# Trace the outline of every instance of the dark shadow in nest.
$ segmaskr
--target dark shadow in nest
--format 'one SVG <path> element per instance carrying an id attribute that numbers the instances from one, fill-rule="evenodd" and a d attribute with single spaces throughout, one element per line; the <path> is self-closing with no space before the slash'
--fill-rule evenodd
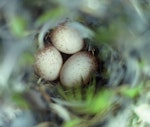
<path id="1" fill-rule="evenodd" d="M 39 124 L 43 122 L 49 122 L 55 126 L 53 127 L 59 127 L 63 124 L 63 120 L 59 117 L 58 116 L 58 115 L 49 110 L 41 112 L 35 110 L 34 112 L 33 110 L 33 115 L 36 121 L 36 124 Z"/>
<path id="2" fill-rule="evenodd" d="M 138 73 L 136 69 L 137 68 L 132 68 L 130 64 L 133 64 L 129 62 L 131 59 L 136 61 L 140 61 L 140 57 L 137 52 L 133 51 L 131 53 L 129 57 L 125 58 L 123 54 L 118 50 L 115 48 L 103 45 L 103 46 L 100 47 L 99 52 L 100 50 L 99 56 L 101 60 L 102 57 L 102 64 L 103 62 L 101 69 L 99 70 L 99 74 L 100 74 L 102 79 L 106 79 L 104 83 L 106 83 L 103 85 L 110 87 L 116 87 L 122 85 L 128 84 L 129 85 L 133 85 L 134 80 L 136 80 L 136 74 Z M 102 83 L 99 79 L 97 80 L 100 81 L 100 85 Z"/>

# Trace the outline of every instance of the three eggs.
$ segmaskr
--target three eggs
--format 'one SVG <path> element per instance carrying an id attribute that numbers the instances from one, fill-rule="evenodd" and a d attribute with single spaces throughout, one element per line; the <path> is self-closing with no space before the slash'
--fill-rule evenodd
<path id="1" fill-rule="evenodd" d="M 92 73 L 96 71 L 98 67 L 98 63 L 96 58 L 91 52 L 87 51 L 83 51 L 84 45 L 83 37 L 81 36 L 79 31 L 73 27 L 72 27 L 66 23 L 67 24 L 62 24 L 56 27 L 49 35 L 51 39 L 52 44 L 44 48 L 36 53 L 35 58 L 35 63 L 34 65 L 35 71 L 38 75 L 46 80 L 53 81 L 59 78 L 61 84 L 68 87 L 72 87 L 77 85 L 86 84 L 89 82 Z M 64 54 L 68 54 L 70 57 L 65 61 L 63 60 L 62 53 Z"/>

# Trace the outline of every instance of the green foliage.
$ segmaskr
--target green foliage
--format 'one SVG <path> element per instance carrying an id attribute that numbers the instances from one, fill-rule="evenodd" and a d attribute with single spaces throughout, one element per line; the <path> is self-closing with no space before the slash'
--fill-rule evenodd
<path id="1" fill-rule="evenodd" d="M 112 103 L 113 92 L 108 90 L 101 90 L 100 92 L 96 94 L 89 104 L 89 105 L 86 106 L 83 110 L 84 110 L 89 113 L 92 114 L 98 113 L 101 112 L 108 110 L 109 108 Z"/>
<path id="2" fill-rule="evenodd" d="M 81 120 L 77 118 L 75 119 L 73 119 L 65 123 L 62 127 L 74 127 L 81 126 L 80 122 L 81 124 Z"/>
<path id="3" fill-rule="evenodd" d="M 142 86 L 140 85 L 137 86 L 132 88 L 128 87 L 122 87 L 121 90 L 121 94 L 128 97 L 133 99 L 138 96 L 141 90 L 142 90 Z"/>
<path id="4" fill-rule="evenodd" d="M 112 43 L 115 39 L 117 35 L 117 28 L 114 26 L 110 26 L 109 28 L 105 28 L 103 27 L 98 29 L 95 34 L 95 38 L 97 41 L 109 43 L 109 42 Z"/>
<path id="5" fill-rule="evenodd" d="M 24 98 L 22 94 L 23 93 L 13 93 L 12 98 L 13 102 L 18 106 L 23 109 L 28 109 L 29 108 L 29 104 L 28 103 Z"/>
<path id="6" fill-rule="evenodd" d="M 74 100 L 73 91 L 72 89 L 65 89 L 65 90 L 60 86 L 59 88 L 58 86 L 58 91 L 62 98 L 67 101 L 73 101 Z"/>
<path id="7" fill-rule="evenodd" d="M 113 35 L 112 32 L 111 32 L 104 28 L 100 28 L 98 31 L 98 34 L 96 36 L 97 39 L 103 42 L 110 41 L 111 41 L 113 36 L 111 35 Z M 109 36 L 109 40 L 108 38 Z"/>
<path id="8" fill-rule="evenodd" d="M 66 101 L 71 104 L 78 104 L 71 107 L 75 112 L 81 113 L 96 114 L 96 113 L 106 111 L 108 109 L 112 102 L 111 100 L 113 95 L 113 92 L 110 90 L 103 89 L 101 90 L 97 93 L 95 93 L 95 87 L 94 83 L 83 89 L 82 91 L 81 87 L 79 87 L 72 89 L 64 91 L 63 90 L 59 88 L 59 92 L 60 94 L 64 99 Z"/>
<path id="9" fill-rule="evenodd" d="M 94 96 L 95 92 L 95 83 L 96 85 L 95 79 L 92 84 L 93 85 L 89 85 L 85 92 L 85 98 L 86 102 L 90 103 L 92 100 Z"/>
<path id="10" fill-rule="evenodd" d="M 20 58 L 20 63 L 24 65 L 25 64 L 33 64 L 34 60 L 34 58 L 33 54 L 32 54 L 28 52 L 24 52 L 22 55 L 21 60 Z"/>
<path id="11" fill-rule="evenodd" d="M 112 106 L 112 101 L 114 96 L 114 92 L 112 90 L 108 89 L 102 89 L 96 92 L 96 88 L 95 85 L 96 83 L 93 79 L 93 82 L 89 85 L 86 87 L 81 87 L 71 88 L 63 91 L 63 90 L 60 86 L 59 89 L 59 93 L 63 98 L 66 103 L 71 105 L 66 105 L 76 114 L 82 114 L 83 116 L 82 118 L 75 115 L 71 120 L 64 123 L 62 127 L 78 127 L 76 126 L 86 127 L 92 125 L 96 124 L 95 123 L 100 121 L 103 120 L 105 112 L 107 115 L 107 113 Z M 89 115 L 90 117 L 90 120 L 88 120 L 88 119 Z M 94 116 L 95 117 L 92 117 L 90 116 Z"/>
<path id="12" fill-rule="evenodd" d="M 51 19 L 55 20 L 56 19 L 60 18 L 61 17 L 66 13 L 66 9 L 61 7 L 60 7 L 50 10 L 47 11 L 37 19 L 35 24 L 38 26 L 42 25 L 43 24 Z"/>
<path id="13" fill-rule="evenodd" d="M 10 29 L 13 35 L 17 37 L 23 37 L 25 35 L 25 31 L 27 26 L 26 19 L 25 21 L 24 17 L 20 16 L 16 16 L 12 18 L 10 24 Z"/>
<path id="14" fill-rule="evenodd" d="M 81 86 L 74 87 L 72 88 L 68 88 L 62 89 L 61 85 L 59 88 L 58 86 L 58 90 L 61 95 L 64 99 L 65 100 L 71 102 L 83 102 L 87 101 L 85 102 L 90 102 L 92 99 L 94 95 L 95 91 L 95 80 L 93 80 L 93 82 L 91 84 L 84 88 Z"/>
<path id="15" fill-rule="evenodd" d="M 124 22 L 123 22 L 118 19 L 119 20 L 112 21 L 112 23 L 107 26 L 108 27 L 104 26 L 98 27 L 95 31 L 95 39 L 97 42 L 106 43 L 110 44 L 110 45 L 114 43 L 118 38 L 121 34 L 126 34 L 126 32 L 127 28 L 125 27 Z"/>

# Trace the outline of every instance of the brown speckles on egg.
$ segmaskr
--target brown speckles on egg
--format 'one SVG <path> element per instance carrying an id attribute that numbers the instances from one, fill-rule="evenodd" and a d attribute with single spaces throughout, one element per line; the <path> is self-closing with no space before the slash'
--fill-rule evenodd
<path id="1" fill-rule="evenodd" d="M 59 73 L 62 66 L 63 60 L 62 62 L 62 57 L 58 50 L 54 47 L 52 46 L 48 46 L 50 47 L 45 48 L 38 52 L 35 56 L 35 65 L 34 63 L 35 72 L 43 78 L 47 80 L 53 81 L 54 80 L 59 76 Z"/>
<path id="2" fill-rule="evenodd" d="M 83 84 L 81 83 L 86 84 L 89 82 L 91 73 L 95 71 L 96 71 L 96 70 L 98 66 L 97 60 L 96 59 L 90 52 L 82 51 L 83 52 L 79 52 L 70 57 L 64 64 L 61 70 L 60 75 L 60 80 L 63 85 L 71 87 L 76 85 Z"/>
<path id="3" fill-rule="evenodd" d="M 60 25 L 62 26 L 59 26 L 55 29 L 54 30 L 51 35 L 51 39 L 54 46 L 60 51 L 67 54 L 73 54 L 79 51 L 83 48 L 84 44 L 83 42 L 83 38 L 82 38 L 77 30 L 66 25 L 66 26 L 64 25 Z"/>

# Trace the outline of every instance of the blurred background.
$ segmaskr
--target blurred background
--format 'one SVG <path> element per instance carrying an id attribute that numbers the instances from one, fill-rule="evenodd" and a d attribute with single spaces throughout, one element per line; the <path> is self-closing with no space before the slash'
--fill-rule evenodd
<path id="1" fill-rule="evenodd" d="M 33 1 L 29 0 L 0 0 L 0 127 L 49 127 L 47 126 L 56 127 L 76 127 L 74 126 L 85 127 L 146 127 L 150 126 L 150 86 L 149 82 L 150 72 L 150 23 L 150 0 L 68 0 L 37 0 Z M 47 101 L 43 100 L 43 91 L 37 86 L 40 84 L 48 84 L 39 80 L 34 74 L 33 64 L 34 62 L 34 55 L 37 50 L 37 45 L 43 44 L 43 39 L 47 31 L 51 29 L 58 24 L 65 21 L 78 22 L 84 25 L 86 29 L 83 30 L 83 34 L 90 40 L 90 43 L 98 48 L 99 52 L 98 56 L 102 63 L 98 78 L 96 84 L 96 89 L 88 88 L 89 91 L 85 93 L 92 95 L 94 99 L 90 101 L 91 105 L 87 108 L 88 110 L 81 113 L 77 107 L 68 106 L 70 102 L 64 103 L 68 99 L 64 97 L 64 101 L 56 99 L 61 95 L 65 95 L 62 92 L 55 96 L 54 87 L 50 86 L 50 91 L 54 99 L 52 99 L 55 103 L 50 104 L 50 108 L 47 109 Z M 76 94 L 71 99 L 82 102 L 75 97 L 81 94 L 81 97 L 83 93 L 76 89 Z M 92 105 L 104 105 L 102 109 L 96 110 L 96 107 L 92 107 Z M 95 97 L 95 89 L 99 90 Z M 110 104 L 107 103 L 107 98 L 110 99 Z M 109 97 L 113 94 L 113 98 Z M 71 92 L 67 95 L 70 96 Z M 94 111 L 90 109 L 95 109 Z"/>

